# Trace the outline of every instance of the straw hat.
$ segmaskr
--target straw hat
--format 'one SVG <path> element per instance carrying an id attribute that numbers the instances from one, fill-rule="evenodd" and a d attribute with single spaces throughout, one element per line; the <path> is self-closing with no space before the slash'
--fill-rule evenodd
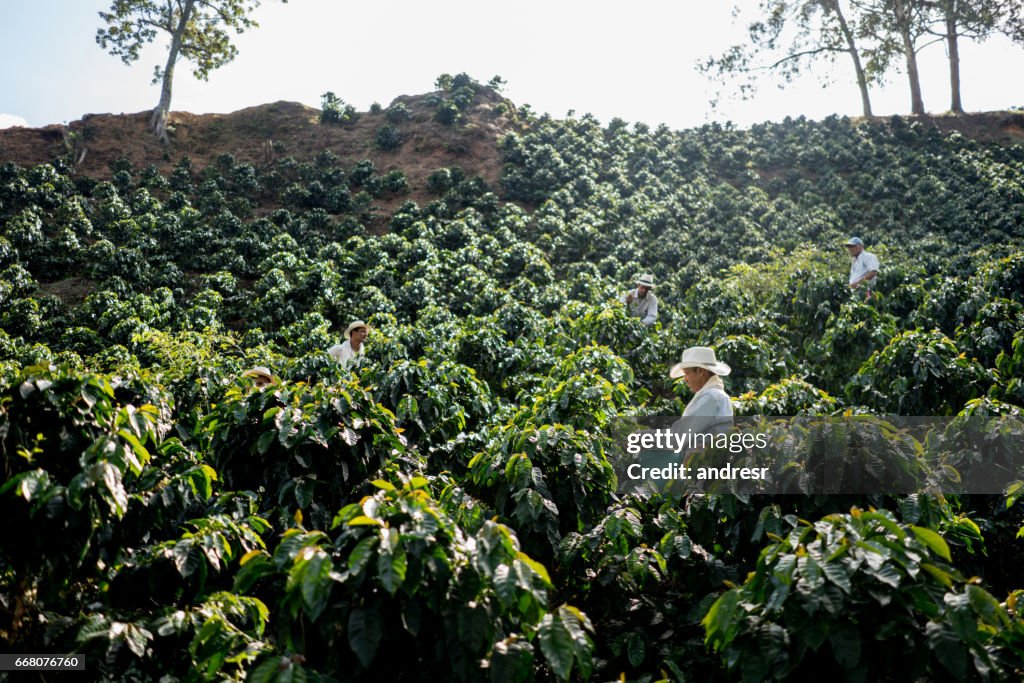
<path id="1" fill-rule="evenodd" d="M 360 327 L 365 328 L 369 333 L 370 328 L 365 322 L 360 320 L 356 320 L 351 323 L 346 329 L 344 333 L 344 339 L 349 339 L 352 332 Z"/>
<path id="2" fill-rule="evenodd" d="M 653 275 L 654 274 L 646 273 L 641 275 L 640 275 L 635 284 L 639 286 L 645 286 L 654 289 L 655 287 Z"/>
<path id="3" fill-rule="evenodd" d="M 263 377 L 270 381 L 273 381 L 273 376 L 269 368 L 262 366 L 258 366 L 245 370 L 242 374 L 243 377 Z"/>
<path id="4" fill-rule="evenodd" d="M 673 366 L 670 371 L 670 377 L 676 379 L 683 376 L 683 369 L 688 368 L 704 368 L 715 374 L 724 376 L 730 374 L 731 369 L 728 365 L 717 360 L 714 349 L 709 347 L 690 347 L 683 351 L 681 361 Z"/>

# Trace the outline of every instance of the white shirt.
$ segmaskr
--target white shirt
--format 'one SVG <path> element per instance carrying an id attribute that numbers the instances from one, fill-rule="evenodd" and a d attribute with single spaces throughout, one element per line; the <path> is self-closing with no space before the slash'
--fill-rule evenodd
<path id="1" fill-rule="evenodd" d="M 642 323 L 646 325 L 651 325 L 656 322 L 658 315 L 657 300 L 653 292 L 649 291 L 645 297 L 639 297 L 637 289 L 633 289 L 620 297 L 620 301 L 627 306 L 630 315 L 640 318 Z M 631 294 L 633 298 L 632 304 L 627 304 L 626 299 Z"/>
<path id="2" fill-rule="evenodd" d="M 348 339 L 343 343 L 332 346 L 328 351 L 329 355 L 343 366 L 347 367 L 354 358 L 358 355 L 365 355 L 365 344 L 361 344 L 358 353 L 351 348 L 350 341 Z"/>
<path id="3" fill-rule="evenodd" d="M 711 433 L 725 432 L 732 424 L 733 409 L 730 398 L 724 389 L 724 384 L 719 376 L 713 375 L 701 389 L 697 392 L 684 409 L 683 418 L 675 423 L 674 430 L 681 432 L 687 429 L 694 432 Z"/>
<path id="4" fill-rule="evenodd" d="M 861 251 L 859 255 L 852 260 L 849 279 L 849 284 L 852 284 L 868 272 L 879 270 L 879 260 L 875 255 L 865 251 Z M 877 280 L 877 274 L 876 276 L 864 281 L 864 284 L 870 287 L 874 286 Z"/>

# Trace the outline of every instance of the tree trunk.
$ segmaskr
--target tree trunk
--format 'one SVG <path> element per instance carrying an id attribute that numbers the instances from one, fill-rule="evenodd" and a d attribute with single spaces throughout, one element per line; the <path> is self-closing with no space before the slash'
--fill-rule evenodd
<path id="1" fill-rule="evenodd" d="M 945 18 L 946 28 L 946 34 L 950 72 L 951 102 L 951 112 L 959 114 L 964 113 L 961 100 L 958 42 L 958 30 L 954 6 L 948 10 Z"/>
<path id="2" fill-rule="evenodd" d="M 873 116 L 870 100 L 867 81 L 853 34 L 843 14 L 838 0 L 825 0 L 824 5 L 826 9 L 834 12 L 847 45 L 849 53 L 853 62 L 858 86 L 860 91 L 862 101 L 863 115 L 869 118 Z"/>
<path id="3" fill-rule="evenodd" d="M 163 73 L 161 95 L 159 103 L 153 111 L 150 123 L 151 127 L 161 143 L 166 144 L 168 140 L 167 135 L 167 122 L 172 94 L 172 86 L 175 66 L 180 49 L 182 39 L 194 8 L 195 0 L 184 0 L 178 24 L 175 30 L 172 34 L 168 60 Z"/>
<path id="4" fill-rule="evenodd" d="M 902 45 L 907 67 L 907 72 L 910 85 L 912 105 L 912 115 L 925 115 L 919 77 L 919 72 L 916 57 L 916 52 L 911 33 L 913 18 L 909 0 L 896 0 L 893 4 L 894 14 L 902 42 Z"/>
<path id="5" fill-rule="evenodd" d="M 908 76 L 910 83 L 912 106 L 912 114 L 917 115 L 925 115 L 925 110 L 920 85 L 918 68 L 915 53 L 912 46 L 907 45 L 905 41 L 905 48 L 907 63 Z"/>

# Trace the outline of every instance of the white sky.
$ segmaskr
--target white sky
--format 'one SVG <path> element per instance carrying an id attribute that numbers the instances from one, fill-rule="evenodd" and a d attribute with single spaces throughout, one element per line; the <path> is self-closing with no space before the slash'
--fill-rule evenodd
<path id="1" fill-rule="evenodd" d="M 497 73 L 509 82 L 504 94 L 516 103 L 562 118 L 569 110 L 592 114 L 605 123 L 613 117 L 682 129 L 718 119 L 744 124 L 801 115 L 818 120 L 832 113 L 860 115 L 860 100 L 845 58 L 838 60 L 833 84 L 824 90 L 814 76 L 780 89 L 768 80 L 752 102 L 725 102 L 716 112 L 707 105 L 714 87 L 696 71 L 694 63 L 743 39 L 743 24 L 732 20 L 730 0 L 635 0 L 631 3 L 571 0 L 525 0 L 497 3 L 480 0 L 381 0 L 351 3 L 343 0 L 266 0 L 255 16 L 262 26 L 235 39 L 240 52 L 235 62 L 213 73 L 208 83 L 193 79 L 188 63 L 179 63 L 171 109 L 196 112 L 226 112 L 281 99 L 319 106 L 321 93 L 330 90 L 363 111 L 374 101 L 387 105 L 395 96 L 430 92 L 438 74 L 465 72 L 484 83 Z M 124 113 L 151 109 L 159 99 L 159 88 L 150 84 L 154 66 L 166 60 L 163 44 L 153 46 L 130 68 L 94 43 L 99 11 L 110 7 L 110 0 L 0 0 L 0 114 L 21 118 L 34 126 L 73 121 L 88 113 Z M 962 44 L 962 95 L 967 111 L 986 111 L 1024 105 L 1024 48 L 999 38 L 980 45 Z M 926 109 L 939 113 L 949 108 L 948 74 L 943 45 L 929 46 L 920 56 Z M 874 112 L 879 116 L 910 111 L 905 77 L 894 72 L 887 87 L 872 91 Z M 756 0 L 739 0 L 744 7 L 756 7 Z"/>

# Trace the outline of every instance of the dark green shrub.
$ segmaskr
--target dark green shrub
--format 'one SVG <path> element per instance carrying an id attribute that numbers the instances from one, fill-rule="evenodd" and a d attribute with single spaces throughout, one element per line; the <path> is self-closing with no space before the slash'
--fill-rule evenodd
<path id="1" fill-rule="evenodd" d="M 365 159 L 356 163 L 353 167 L 348 176 L 351 187 L 363 187 L 368 182 L 375 172 L 375 166 L 371 160 Z"/>
<path id="2" fill-rule="evenodd" d="M 710 344 L 715 350 L 718 358 L 730 365 L 732 372 L 725 379 L 728 387 L 736 393 L 759 392 L 764 390 L 773 383 L 782 379 L 792 373 L 795 368 L 792 359 L 783 348 L 772 346 L 758 338 L 748 335 L 730 335 L 724 338 L 715 340 Z"/>
<path id="3" fill-rule="evenodd" d="M 856 301 L 843 303 L 838 314 L 829 319 L 821 339 L 812 341 L 811 350 L 816 374 L 824 386 L 842 388 L 873 353 L 886 347 L 897 333 L 896 318 L 889 314 L 878 311 L 873 305 Z"/>
<path id="4" fill-rule="evenodd" d="M 408 107 L 403 102 L 397 102 L 389 106 L 386 112 L 386 117 L 389 123 L 396 125 L 405 122 L 411 118 L 411 113 Z"/>
<path id="5" fill-rule="evenodd" d="M 878 411 L 904 415 L 950 415 L 958 413 L 966 402 L 987 392 L 995 377 L 975 361 L 966 358 L 949 338 L 937 331 L 928 332 L 914 331 L 899 334 L 883 349 L 872 354 L 847 385 L 845 391 L 850 401 L 864 404 Z"/>
<path id="6" fill-rule="evenodd" d="M 962 577 L 950 564 L 950 550 L 944 538 L 930 528 L 901 525 L 885 510 L 865 512 L 855 508 L 847 515 L 830 515 L 813 524 L 792 519 L 793 530 L 762 550 L 757 567 L 744 584 L 721 595 L 704 618 L 707 644 L 722 655 L 726 668 L 748 681 L 777 680 L 826 675 L 845 680 L 879 680 L 895 676 L 904 680 L 929 679 L 974 680 L 1008 676 L 1021 665 L 1021 625 L 989 592 Z"/>
<path id="7" fill-rule="evenodd" d="M 60 604 L 60 593 L 87 576 L 96 577 L 100 558 L 114 559 L 120 551 L 118 537 L 96 537 L 96 531 L 116 523 L 128 510 L 131 492 L 150 457 L 150 450 L 161 441 L 160 410 L 152 405 L 120 403 L 114 396 L 123 381 L 96 375 L 81 375 L 67 368 L 32 367 L 19 374 L 4 376 L 4 395 L 0 417 L 3 436 L 2 462 L 6 473 L 0 496 L 4 519 L 23 528 L 35 528 L 38 541 L 59 536 L 64 540 L 60 549 L 45 550 L 36 543 L 5 541 L 3 551 L 5 575 L 0 584 L 6 603 L 22 605 L 4 630 L 35 627 L 20 620 L 34 618 L 41 610 Z"/>
<path id="8" fill-rule="evenodd" d="M 455 90 L 462 88 L 474 88 L 478 85 L 477 81 L 464 72 L 462 72 L 452 77 L 451 82 L 450 89 Z"/>
<path id="9" fill-rule="evenodd" d="M 358 118 L 358 114 L 353 106 L 346 103 L 332 92 L 328 91 L 322 95 L 320 121 L 321 123 L 334 124 L 352 123 Z"/>
<path id="10" fill-rule="evenodd" d="M 392 151 L 401 147 L 404 141 L 404 137 L 399 129 L 393 125 L 386 124 L 378 130 L 376 137 L 376 144 L 379 149 L 386 151 Z"/>
<path id="11" fill-rule="evenodd" d="M 599 522 L 584 533 L 567 533 L 559 548 L 559 565 L 573 602 L 582 606 L 601 635 L 597 642 L 598 675 L 627 670 L 635 676 L 650 675 L 653 681 L 669 672 L 679 681 L 695 677 L 708 681 L 718 677 L 720 665 L 712 654 L 705 653 L 699 619 L 706 611 L 715 590 L 724 580 L 736 580 L 735 572 L 693 540 L 688 533 L 686 516 L 674 499 L 653 496 L 647 499 L 632 497 L 613 504 Z"/>
<path id="12" fill-rule="evenodd" d="M 443 442 L 467 431 L 476 431 L 492 413 L 494 405 L 488 386 L 482 383 L 471 368 L 450 362 L 437 363 L 426 359 L 415 361 L 400 361 L 385 371 L 375 373 L 376 396 L 394 412 L 398 425 L 405 427 L 417 442 Z"/>
<path id="13" fill-rule="evenodd" d="M 783 416 L 806 415 L 829 415 L 839 407 L 837 399 L 815 386 L 796 376 L 792 376 L 770 385 L 758 394 L 752 391 L 734 398 L 733 407 L 737 415 L 772 415 Z"/>
<path id="14" fill-rule="evenodd" d="M 313 528 L 326 529 L 338 505 L 356 497 L 370 478 L 406 448 L 404 441 L 395 431 L 394 416 L 373 401 L 372 396 L 357 383 L 350 380 L 329 386 L 295 384 L 287 383 L 255 390 L 250 386 L 232 386 L 204 421 L 203 430 L 211 434 L 210 461 L 229 487 L 238 490 L 264 491 L 263 506 L 287 519 L 298 509 Z"/>
<path id="15" fill-rule="evenodd" d="M 487 87 L 496 92 L 501 92 L 504 88 L 507 83 L 500 75 L 496 75 L 487 82 Z"/>
<path id="16" fill-rule="evenodd" d="M 503 520 L 517 528 L 521 540 L 529 553 L 538 558 L 553 558 L 567 533 L 584 531 L 598 522 L 611 502 L 616 486 L 615 474 L 605 455 L 606 440 L 593 433 L 558 424 L 528 425 L 524 427 L 509 424 L 501 427 L 486 430 L 482 436 L 485 447 L 468 462 L 467 486 L 483 500 L 490 501 Z"/>
<path id="17" fill-rule="evenodd" d="M 958 328 L 955 337 L 957 346 L 985 367 L 995 367 L 996 358 L 1002 353 L 1010 350 L 1014 336 L 1019 330 L 1024 329 L 1024 306 L 1019 301 L 1003 298 L 996 298 L 983 305 L 970 323 Z"/>
<path id="18" fill-rule="evenodd" d="M 1000 386 L 993 387 L 993 393 L 1007 401 L 1020 405 L 1024 405 L 1024 330 L 1016 332 L 1010 350 L 1001 352 L 997 358 L 996 365 L 1001 379 Z"/>
<path id="19" fill-rule="evenodd" d="M 453 101 L 445 99 L 438 104 L 435 115 L 435 120 L 444 125 L 450 126 L 455 124 L 459 119 L 461 115 L 459 106 Z"/>
<path id="20" fill-rule="evenodd" d="M 454 89 L 451 95 L 451 100 L 458 108 L 462 112 L 468 111 L 472 103 L 475 96 L 475 91 L 472 87 L 462 86 Z"/>
<path id="21" fill-rule="evenodd" d="M 465 176 L 460 168 L 454 167 L 438 169 L 428 176 L 428 189 L 431 193 L 440 195 L 445 193 L 457 184 Z"/>
<path id="22" fill-rule="evenodd" d="M 387 173 L 383 178 L 381 182 L 383 191 L 395 195 L 405 194 L 409 192 L 409 185 L 404 173 L 398 170 L 394 170 Z"/>
<path id="23" fill-rule="evenodd" d="M 427 478 L 404 478 L 400 488 L 382 479 L 373 483 L 379 490 L 359 503 L 344 506 L 335 518 L 329 534 L 292 529 L 286 532 L 274 553 L 253 552 L 240 573 L 235 587 L 242 592 L 269 592 L 281 617 L 282 645 L 295 643 L 303 656 L 298 660 L 275 655 L 255 670 L 269 675 L 300 664 L 315 671 L 356 680 L 421 678 L 475 681 L 490 675 L 500 680 L 525 681 L 533 677 L 542 661 L 557 678 L 567 680 L 575 666 L 585 678 L 592 669 L 591 625 L 585 614 L 567 605 L 549 610 L 547 592 L 552 585 L 547 570 L 520 550 L 513 531 L 490 520 L 477 530 L 465 531 L 429 496 Z M 397 647 L 408 656 L 386 656 Z"/>

